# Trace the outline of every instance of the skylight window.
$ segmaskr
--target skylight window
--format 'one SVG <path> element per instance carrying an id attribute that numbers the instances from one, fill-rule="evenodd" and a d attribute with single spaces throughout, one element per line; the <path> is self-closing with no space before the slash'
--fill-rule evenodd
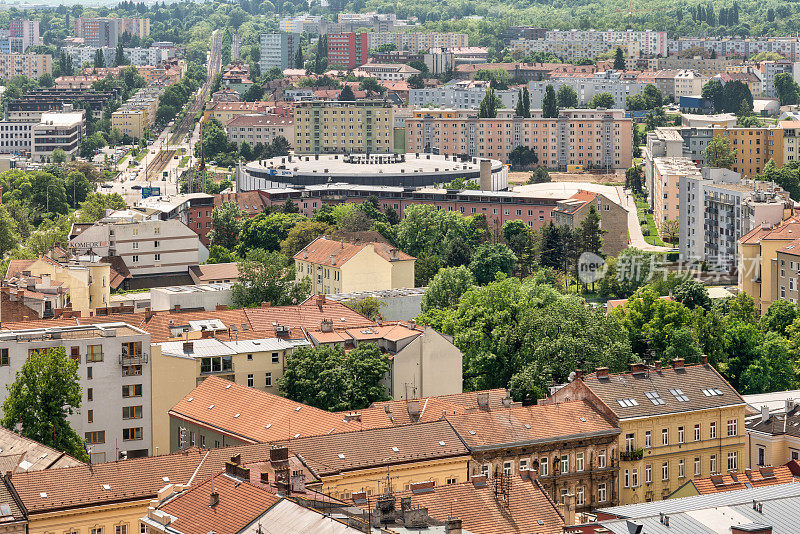
<path id="1" fill-rule="evenodd" d="M 343 454 L 338 454 L 338 458 L 341 459 L 345 459 L 345 455 Z"/>
<path id="2" fill-rule="evenodd" d="M 683 393 L 681 389 L 675 388 L 677 389 L 670 389 L 669 391 L 678 401 L 679 402 L 685 402 L 689 401 L 689 398 Z"/>
<path id="3" fill-rule="evenodd" d="M 392 451 L 397 453 L 398 451 L 399 453 L 399 448 L 397 447 L 392 447 Z"/>
<path id="4" fill-rule="evenodd" d="M 193 401 L 193 397 L 189 397 L 187 400 L 187 402 L 191 402 Z"/>
<path id="5" fill-rule="evenodd" d="M 661 398 L 658 392 L 654 391 L 650 392 L 646 392 L 646 397 L 651 401 L 653 405 L 664 405 L 665 401 Z"/>
<path id="6" fill-rule="evenodd" d="M 45 492 L 41 492 L 40 495 L 41 498 L 47 498 L 47 493 Z"/>
<path id="7" fill-rule="evenodd" d="M 102 485 L 103 490 L 108 491 L 111 489 L 111 486 L 107 484 L 103 484 L 105 485 Z"/>
<path id="8" fill-rule="evenodd" d="M 439 445 L 441 446 L 445 446 L 446 443 L 443 441 L 439 441 Z"/>
<path id="9" fill-rule="evenodd" d="M 209 410 L 214 409 L 212 408 L 216 405 L 213 404 L 208 407 Z"/>
<path id="10" fill-rule="evenodd" d="M 302 406 L 297 406 L 295 409 L 295 411 L 300 411 L 300 410 Z"/>
<path id="11" fill-rule="evenodd" d="M 239 418 L 240 416 L 239 412 L 238 414 L 237 412 L 234 416 L 234 418 Z"/>
<path id="12" fill-rule="evenodd" d="M 706 389 L 702 389 L 703 394 L 708 397 L 713 396 L 718 396 L 723 395 L 723 393 L 720 389 L 714 388 L 710 388 Z"/>
<path id="13" fill-rule="evenodd" d="M 579 419 L 580 421 L 585 423 L 586 421 L 587 423 L 587 419 L 584 417 L 580 417 Z"/>
<path id="14" fill-rule="evenodd" d="M 633 398 L 626 398 L 624 399 L 620 399 L 616 402 L 622 407 L 630 407 L 637 406 L 640 404 Z"/>
<path id="15" fill-rule="evenodd" d="M 294 437 L 295 439 L 300 437 L 300 436 L 299 432 L 298 434 L 295 434 Z"/>

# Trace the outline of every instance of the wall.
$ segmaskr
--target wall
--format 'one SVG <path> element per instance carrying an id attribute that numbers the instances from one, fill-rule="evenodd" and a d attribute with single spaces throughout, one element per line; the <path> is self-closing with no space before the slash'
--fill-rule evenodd
<path id="1" fill-rule="evenodd" d="M 28 534 L 49 534 L 67 532 L 90 533 L 91 529 L 102 528 L 102 534 L 115 534 L 117 526 L 126 525 L 128 534 L 134 534 L 139 531 L 139 518 L 146 515 L 150 500 L 145 498 L 133 501 L 99 506 L 85 507 L 69 510 L 40 514 L 29 515 Z"/>
<path id="2" fill-rule="evenodd" d="M 392 386 L 391 396 L 395 399 L 415 398 L 460 393 L 462 392 L 462 352 L 441 334 L 426 326 L 424 335 L 419 336 L 394 355 L 391 374 Z"/>

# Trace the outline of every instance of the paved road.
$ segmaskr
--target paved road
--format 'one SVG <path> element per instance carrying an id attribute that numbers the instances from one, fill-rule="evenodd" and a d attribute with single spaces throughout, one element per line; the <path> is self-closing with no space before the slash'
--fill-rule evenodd
<path id="1" fill-rule="evenodd" d="M 646 242 L 642 233 L 635 201 L 632 194 L 621 186 L 617 186 L 622 206 L 628 210 L 628 230 L 630 242 L 630 246 L 641 250 L 655 252 L 668 252 L 673 249 L 669 247 L 663 247 L 652 245 Z"/>

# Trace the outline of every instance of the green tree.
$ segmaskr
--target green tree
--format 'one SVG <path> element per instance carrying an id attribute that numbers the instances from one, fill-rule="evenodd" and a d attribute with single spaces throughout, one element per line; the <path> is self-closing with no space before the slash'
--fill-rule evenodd
<path id="1" fill-rule="evenodd" d="M 474 278 L 471 271 L 466 266 L 460 266 L 456 267 L 447 267 L 439 270 L 430 282 L 423 296 L 421 303 L 421 308 L 423 312 L 427 312 L 435 308 L 453 308 L 458 305 L 459 300 L 462 295 L 474 285 Z"/>
<path id="2" fill-rule="evenodd" d="M 508 154 L 508 159 L 514 169 L 524 169 L 529 167 L 538 163 L 538 157 L 534 151 L 529 147 L 522 145 L 518 145 Z"/>
<path id="3" fill-rule="evenodd" d="M 280 244 L 281 252 L 288 257 L 291 258 L 315 239 L 323 235 L 330 234 L 335 228 L 324 222 L 307 219 L 298 222 L 289 230 L 287 236 Z"/>
<path id="4" fill-rule="evenodd" d="M 356 99 L 354 94 L 352 90 L 349 85 L 345 85 L 339 95 L 338 100 L 341 101 L 355 101 Z"/>
<path id="5" fill-rule="evenodd" d="M 0 204 L 0 258 L 3 258 L 7 252 L 13 250 L 20 244 L 21 238 L 18 229 L 17 222 L 9 212 L 6 206 Z M 6 275 L 3 270 L 3 275 Z"/>
<path id="6" fill-rule="evenodd" d="M 123 44 L 121 42 L 117 45 L 115 53 L 114 66 L 117 67 L 122 66 L 128 64 L 127 59 L 124 54 Z"/>
<path id="7" fill-rule="evenodd" d="M 356 300 L 351 300 L 344 302 L 345 306 L 373 321 L 382 319 L 380 312 L 381 307 L 385 307 L 386 303 L 373 296 L 369 296 Z"/>
<path id="8" fill-rule="evenodd" d="M 643 170 L 641 166 L 635 165 L 626 170 L 625 188 L 631 190 L 635 194 L 641 194 L 643 191 Z"/>
<path id="9" fill-rule="evenodd" d="M 703 153 L 708 163 L 711 167 L 725 168 L 729 169 L 736 163 L 736 155 L 737 149 L 732 147 L 728 138 L 720 135 L 721 136 L 714 136 L 709 143 Z"/>
<path id="10" fill-rule="evenodd" d="M 77 209 L 79 203 L 81 203 L 85 201 L 92 190 L 92 185 L 83 173 L 76 171 L 72 171 L 67 176 L 65 184 L 65 191 L 69 205 Z"/>
<path id="11" fill-rule="evenodd" d="M 88 460 L 83 440 L 69 424 L 68 417 L 78 412 L 81 405 L 82 393 L 78 375 L 78 361 L 67 357 L 64 347 L 58 347 L 32 353 L 17 372 L 14 382 L 7 387 L 8 392 L 3 403 L 3 417 L 0 423 L 3 427 L 17 432 L 25 437 L 39 442 L 84 461 Z"/>
<path id="12" fill-rule="evenodd" d="M 305 60 L 303 54 L 302 46 L 298 46 L 297 51 L 294 58 L 294 67 L 297 69 L 305 69 Z"/>
<path id="13" fill-rule="evenodd" d="M 614 98 L 610 93 L 606 92 L 602 92 L 594 95 L 588 104 L 588 107 L 596 109 L 600 108 L 604 108 L 609 109 L 614 108 L 615 104 Z"/>
<path id="14" fill-rule="evenodd" d="M 275 306 L 289 305 L 304 300 L 311 292 L 311 283 L 307 276 L 302 281 L 295 281 L 295 275 L 294 262 L 279 252 L 267 252 L 262 249 L 252 249 L 247 252 L 246 259 L 238 263 L 239 278 L 232 290 L 232 301 L 236 307 L 254 307 L 263 302 L 269 302 Z"/>
<path id="15" fill-rule="evenodd" d="M 479 113 L 478 118 L 495 118 L 497 115 L 497 110 L 502 107 L 502 101 L 496 95 L 493 88 L 489 87 L 487 90 L 483 99 L 480 104 Z"/>
<path id="16" fill-rule="evenodd" d="M 97 48 L 94 57 L 94 68 L 106 68 L 105 58 L 102 48 Z"/>
<path id="17" fill-rule="evenodd" d="M 799 383 L 796 369 L 797 359 L 796 353 L 793 352 L 787 339 L 776 333 L 770 331 L 765 337 L 758 350 L 758 357 L 750 363 L 742 373 L 738 390 L 743 394 L 753 394 L 797 389 Z"/>
<path id="18" fill-rule="evenodd" d="M 381 85 L 376 78 L 370 77 L 361 79 L 359 86 L 360 89 L 366 92 L 370 95 L 375 94 L 382 94 L 386 92 L 386 88 Z"/>
<path id="19" fill-rule="evenodd" d="M 526 184 L 546 183 L 551 182 L 552 179 L 549 173 L 545 168 L 541 167 L 537 167 L 535 171 L 532 172 Z"/>
<path id="20" fill-rule="evenodd" d="M 542 114 L 543 118 L 557 118 L 559 113 L 555 90 L 552 85 L 548 84 L 545 89 L 545 94 L 542 103 Z"/>
<path id="21" fill-rule="evenodd" d="M 213 209 L 212 214 L 212 229 L 209 235 L 211 246 L 220 246 L 226 249 L 232 250 L 236 247 L 243 226 L 242 219 L 245 215 L 236 202 L 232 200 L 228 200 Z"/>
<path id="22" fill-rule="evenodd" d="M 278 383 L 281 393 L 289 399 L 325 410 L 340 411 L 366 408 L 372 403 L 389 399 L 382 383 L 390 368 L 389 359 L 375 344 L 367 343 L 345 352 L 343 348 L 325 345 L 316 348 L 302 347 L 286 356 L 284 373 Z"/>
<path id="23" fill-rule="evenodd" d="M 782 73 L 776 74 L 774 78 L 774 86 L 781 106 L 788 105 L 796 105 L 800 100 L 800 88 L 790 72 L 783 72 Z"/>
<path id="24" fill-rule="evenodd" d="M 774 332 L 782 336 L 786 336 L 788 327 L 800 316 L 797 305 L 786 300 L 776 300 L 770 304 L 766 312 L 760 321 L 761 329 L 766 332 Z"/>
<path id="25" fill-rule="evenodd" d="M 602 246 L 603 240 L 602 236 L 605 232 L 601 227 L 601 219 L 594 206 L 592 205 L 583 221 L 581 221 L 578 233 L 579 235 L 579 252 L 590 252 L 598 255 L 602 255 Z"/>
<path id="26" fill-rule="evenodd" d="M 711 79 L 702 87 L 702 99 L 712 102 L 714 109 L 718 112 L 722 112 L 724 109 L 724 89 L 720 80 L 715 79 Z"/>
<path id="27" fill-rule="evenodd" d="M 498 273 L 502 273 L 508 276 L 512 275 L 517 260 L 516 256 L 507 245 L 501 243 L 495 244 L 490 244 L 486 243 L 479 246 L 472 256 L 472 260 L 469 265 L 469 268 L 475 278 L 476 284 L 485 284 L 495 279 Z"/>
<path id="28" fill-rule="evenodd" d="M 709 310 L 712 304 L 707 290 L 703 284 L 695 280 L 687 279 L 676 287 L 673 291 L 673 296 L 678 302 L 691 309 L 699 307 Z"/>
<path id="29" fill-rule="evenodd" d="M 566 84 L 560 86 L 557 92 L 557 106 L 562 109 L 575 108 L 578 106 L 578 95 L 574 88 Z"/>
<path id="30" fill-rule="evenodd" d="M 625 60 L 624 53 L 621 47 L 617 47 L 615 51 L 613 66 L 613 70 L 624 71 L 626 67 L 625 64 Z"/>
<path id="31" fill-rule="evenodd" d="M 51 152 L 50 158 L 53 163 L 57 165 L 63 165 L 67 160 L 67 154 L 62 148 L 57 148 Z"/>
<path id="32" fill-rule="evenodd" d="M 289 214 L 278 212 L 272 213 L 262 213 L 248 219 L 244 219 L 237 249 L 240 256 L 244 257 L 248 249 L 262 248 L 268 251 L 275 251 L 280 249 L 281 243 L 287 236 L 292 227 L 301 221 L 306 220 L 304 216 L 295 213 Z"/>

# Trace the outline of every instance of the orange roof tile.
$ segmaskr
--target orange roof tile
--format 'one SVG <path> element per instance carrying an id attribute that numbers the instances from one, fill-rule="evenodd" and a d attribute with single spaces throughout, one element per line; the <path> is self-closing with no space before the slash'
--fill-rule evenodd
<path id="1" fill-rule="evenodd" d="M 415 258 L 386 243 L 376 242 L 357 244 L 329 239 L 325 237 L 318 237 L 295 255 L 293 259 L 306 261 L 316 264 L 334 267 L 342 265 L 366 248 L 372 246 L 376 254 L 388 261 L 401 261 L 414 260 Z"/>
<path id="2" fill-rule="evenodd" d="M 741 472 L 731 472 L 724 474 L 700 478 L 696 478 L 691 482 L 700 494 L 707 494 L 757 487 L 789 483 L 795 481 L 795 477 L 787 466 L 778 466 L 776 467 L 763 467 L 756 469 L 746 469 Z"/>

